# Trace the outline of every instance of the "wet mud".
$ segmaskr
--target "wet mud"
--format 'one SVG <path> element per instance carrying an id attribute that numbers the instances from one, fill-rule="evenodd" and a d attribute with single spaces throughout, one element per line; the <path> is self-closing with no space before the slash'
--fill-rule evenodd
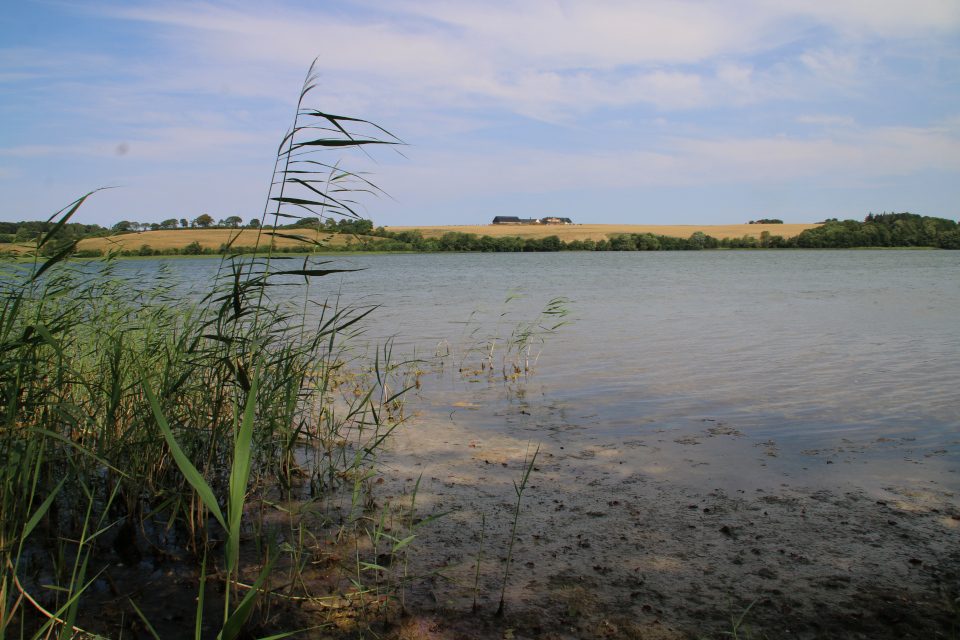
<path id="1" fill-rule="evenodd" d="M 960 617 L 950 609 L 949 599 L 960 596 L 960 502 L 955 444 L 930 449 L 908 438 L 821 438 L 817 448 L 753 437 L 736 426 L 705 417 L 670 425 L 636 421 L 632 433 L 569 406 L 515 396 L 487 403 L 479 392 L 471 403 L 460 392 L 409 405 L 419 413 L 396 427 L 359 508 L 348 491 L 311 504 L 272 496 L 250 503 L 242 546 L 243 585 L 255 582 L 267 548 L 298 548 L 297 560 L 284 556 L 268 584 L 277 594 L 266 598 L 242 637 L 256 638 L 301 628 L 294 637 L 464 640 L 502 638 L 621 638 L 672 639 L 743 637 L 826 639 L 953 638 L 960 632 Z M 193 637 L 201 583 L 198 559 L 187 552 L 177 533 L 156 522 L 155 529 L 119 526 L 102 536 L 97 559 L 104 568 L 85 597 L 76 625 L 108 637 L 154 637 L 130 603 L 136 603 L 160 637 Z M 224 576 L 217 574 L 219 548 L 214 541 L 206 582 L 202 637 L 214 637 L 222 621 Z M 29 586 L 53 608 L 50 576 L 35 575 Z M 410 535 L 410 523 L 419 523 L 412 541 L 396 554 L 388 552 L 393 541 Z M 380 526 L 382 545 L 372 546 L 369 535 Z"/>
<path id="2" fill-rule="evenodd" d="M 413 573 L 444 566 L 443 577 L 423 582 L 413 590 L 413 604 L 436 620 L 433 631 L 420 627 L 408 637 L 719 638 L 736 630 L 743 638 L 748 624 L 755 637 L 782 638 L 949 638 L 960 625 L 947 600 L 960 595 L 960 518 L 955 459 L 945 450 L 927 451 L 910 442 L 882 438 L 868 443 L 837 438 L 837 446 L 801 450 L 769 440 L 755 441 L 734 427 L 704 418 L 681 426 L 638 425 L 633 437 L 602 436 L 590 428 L 595 415 L 573 416 L 571 408 L 525 401 L 496 406 L 456 402 L 424 405 L 421 416 L 396 431 L 392 453 L 382 458 L 380 496 L 390 508 L 409 507 L 416 479 L 421 478 L 415 501 L 422 517 L 446 512 L 417 537 L 411 559 Z M 494 617 L 503 590 L 519 484 L 528 465 L 533 468 L 523 495 L 505 591 L 505 618 Z M 476 596 L 480 614 L 471 615 Z"/>

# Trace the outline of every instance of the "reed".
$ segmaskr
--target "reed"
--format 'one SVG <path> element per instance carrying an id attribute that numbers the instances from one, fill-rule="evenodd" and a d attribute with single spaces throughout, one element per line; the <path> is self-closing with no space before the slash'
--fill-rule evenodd
<path id="1" fill-rule="evenodd" d="M 312 65 L 301 92 L 293 126 L 279 147 L 256 254 L 224 256 L 208 288 L 194 288 L 167 265 L 148 271 L 120 270 L 114 250 L 98 261 L 66 262 L 73 246 L 50 252 L 52 237 L 92 195 L 85 195 L 47 220 L 52 229 L 16 260 L 0 265 L 0 476 L 0 640 L 11 637 L 73 636 L 88 585 L 100 577 L 113 583 L 105 558 L 111 548 L 134 559 L 147 547 L 156 557 L 193 557 L 201 567 L 196 634 L 199 638 L 208 561 L 225 588 L 219 638 L 235 638 L 250 618 L 262 593 L 278 596 L 272 585 L 271 570 L 282 563 L 296 580 L 310 536 L 282 548 L 258 539 L 259 556 L 251 560 L 239 551 L 245 530 L 258 524 L 245 515 L 276 489 L 287 500 L 296 485 L 308 482 L 315 496 L 308 515 L 316 518 L 320 499 L 347 488 L 355 497 L 354 506 L 368 500 L 375 459 L 395 421 L 393 413 L 406 388 L 387 352 L 379 352 L 372 362 L 361 361 L 346 345 L 368 312 L 340 308 L 336 300 L 317 301 L 314 279 L 346 271 L 316 256 L 329 237 L 294 237 L 315 252 L 295 259 L 275 254 L 272 238 L 291 236 L 276 226 L 300 215 L 358 217 L 356 193 L 378 193 L 364 177 L 313 157 L 314 152 L 399 144 L 386 131 L 364 121 L 330 114 L 303 106 L 317 79 Z M 158 636 L 143 604 L 131 601 L 132 613 L 154 637 Z M 251 586 L 241 583 L 245 563 L 264 567 Z M 283 284 L 304 282 L 304 298 L 290 299 Z M 290 525 L 303 533 L 306 513 L 290 514 Z"/>
<path id="2" fill-rule="evenodd" d="M 513 304 L 526 296 L 510 289 L 491 328 L 486 326 L 483 321 L 487 313 L 482 306 L 474 308 L 464 323 L 455 349 L 451 350 L 450 345 L 439 344 L 435 355 L 443 367 L 446 358 L 450 357 L 458 372 L 463 376 L 486 375 L 493 378 L 495 370 L 495 358 L 499 358 L 500 373 L 505 381 L 513 381 L 534 371 L 546 337 L 571 321 L 566 319 L 571 313 L 569 298 L 556 297 L 548 301 L 541 311 L 531 318 L 516 317 L 517 310 Z M 479 357 L 479 369 L 475 368 L 470 356 Z M 508 335 L 504 335 L 504 326 L 514 326 Z M 532 349 L 539 344 L 538 352 L 533 353 Z"/>
<path id="3" fill-rule="evenodd" d="M 753 601 L 738 615 L 734 610 L 732 598 L 728 592 L 727 597 L 730 614 L 730 631 L 725 631 L 720 633 L 736 640 L 762 640 L 767 636 L 760 631 L 760 635 L 755 635 L 749 624 L 746 620 L 747 615 L 753 607 L 759 601 L 759 597 Z"/>
<path id="4" fill-rule="evenodd" d="M 483 544 L 485 535 L 486 521 L 486 514 L 482 513 L 481 529 L 478 553 L 476 561 L 476 569 L 474 577 L 473 594 L 473 601 L 472 610 L 474 614 L 478 613 L 480 609 L 478 602 L 479 582 L 481 570 L 481 565 L 483 557 Z"/>
<path id="5" fill-rule="evenodd" d="M 510 566 L 514 547 L 516 539 L 523 493 L 525 489 L 530 475 L 534 468 L 535 461 L 540 447 L 539 444 L 528 462 L 525 460 L 524 470 L 519 484 L 514 480 L 514 487 L 517 498 L 510 540 L 504 573 L 501 595 L 499 605 L 495 615 L 498 617 L 503 617 L 505 610 L 505 593 L 509 577 Z"/>

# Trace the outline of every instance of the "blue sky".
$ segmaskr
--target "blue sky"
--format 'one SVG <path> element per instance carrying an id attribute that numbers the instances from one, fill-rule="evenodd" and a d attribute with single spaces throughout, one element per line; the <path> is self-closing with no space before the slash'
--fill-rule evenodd
<path id="1" fill-rule="evenodd" d="M 315 56 L 322 76 L 309 105 L 325 111 L 372 120 L 408 143 L 401 155 L 384 150 L 342 161 L 351 170 L 364 171 L 392 197 L 363 200 L 368 214 L 378 225 L 487 224 L 494 215 L 562 215 L 579 222 L 645 224 L 737 223 L 764 217 L 809 223 L 829 217 L 862 219 L 869 211 L 904 211 L 956 219 L 960 216 L 960 3 L 955 0 L 717 0 L 462 2 L 411 0 L 340 2 L 38 2 L 5 0 L 0 22 L 0 220 L 42 219 L 95 187 L 117 186 L 90 199 L 75 220 L 110 225 L 122 219 L 149 222 L 202 215 L 260 217 L 278 144 L 291 124 L 302 79 Z"/>

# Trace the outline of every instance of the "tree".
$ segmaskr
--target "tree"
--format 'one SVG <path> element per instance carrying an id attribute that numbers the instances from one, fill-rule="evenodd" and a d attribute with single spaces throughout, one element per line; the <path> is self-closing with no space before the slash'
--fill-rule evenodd
<path id="1" fill-rule="evenodd" d="M 187 228 L 189 225 L 188 220 L 185 218 L 184 218 L 180 220 L 180 226 L 183 228 Z"/>
<path id="2" fill-rule="evenodd" d="M 203 253 L 203 248 L 198 241 L 194 241 L 182 249 L 181 252 L 184 255 L 199 255 Z"/>
<path id="3" fill-rule="evenodd" d="M 544 238 L 540 241 L 541 247 L 541 251 L 546 251 L 553 252 L 560 251 L 562 247 L 560 238 L 556 235 L 552 235 Z"/>
<path id="4" fill-rule="evenodd" d="M 251 228 L 255 229 L 259 228 L 260 224 L 258 219 L 254 218 L 249 221 L 248 226 Z"/>
<path id="5" fill-rule="evenodd" d="M 210 226 L 214 223 L 214 219 L 210 215 L 206 214 L 202 214 L 194 220 L 195 226 L 203 227 L 205 228 Z"/>
<path id="6" fill-rule="evenodd" d="M 131 229 L 133 223 L 127 221 L 122 221 L 115 224 L 111 230 L 120 232 L 132 230 Z"/>
<path id="7" fill-rule="evenodd" d="M 159 230 L 161 229 L 161 225 L 157 223 L 151 223 L 150 226 L 150 230 L 155 231 Z"/>
<path id="8" fill-rule="evenodd" d="M 223 221 L 224 225 L 233 228 L 239 227 L 242 223 L 242 219 L 237 216 L 230 216 Z"/>
<path id="9" fill-rule="evenodd" d="M 161 222 L 160 227 L 164 229 L 169 229 L 176 228 L 178 223 L 176 219 L 169 219 Z"/>

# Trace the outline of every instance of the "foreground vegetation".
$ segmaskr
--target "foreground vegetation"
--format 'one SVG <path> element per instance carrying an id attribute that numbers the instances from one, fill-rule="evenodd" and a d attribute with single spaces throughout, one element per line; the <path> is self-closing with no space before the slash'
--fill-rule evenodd
<path id="1" fill-rule="evenodd" d="M 243 628 L 264 630 L 278 624 L 276 614 L 308 600 L 321 607 L 345 600 L 371 620 L 386 618 L 409 582 L 400 562 L 376 560 L 385 551 L 398 560 L 423 521 L 414 522 L 411 503 L 406 520 L 368 529 L 359 516 L 370 506 L 376 452 L 402 417 L 403 371 L 383 349 L 367 360 L 344 347 L 364 313 L 339 309 L 335 299 L 318 302 L 315 279 L 340 271 L 310 256 L 293 262 L 269 251 L 254 259 L 225 258 L 210 288 L 193 289 L 164 266 L 157 272 L 120 277 L 113 260 L 66 263 L 78 240 L 59 245 L 57 239 L 87 195 L 53 217 L 24 260 L 3 265 L 0 298 L 0 637 L 72 637 L 76 634 L 141 634 L 202 637 L 235 638 Z M 346 132 L 344 123 L 367 124 L 299 107 L 295 125 L 280 147 L 268 214 L 277 223 L 290 205 L 302 206 L 306 199 L 294 196 L 297 187 L 315 192 L 314 203 L 332 214 L 354 216 L 350 202 L 341 197 L 355 177 L 330 165 L 303 159 L 303 149 L 382 143 L 377 138 Z M 140 593 L 147 575 L 138 568 L 145 557 L 166 570 L 172 588 L 186 575 L 193 585 L 187 598 L 162 601 Z M 324 593 L 315 593 L 304 579 L 314 565 L 329 561 L 332 546 L 353 542 L 357 563 L 333 562 Z M 290 299 L 278 282 L 302 281 L 303 300 Z M 262 230 L 265 241 L 279 234 L 275 225 Z M 297 488 L 305 498 L 293 507 L 289 501 Z M 300 100 L 314 87 L 310 73 Z M 266 517 L 277 509 L 284 517 Z"/>

